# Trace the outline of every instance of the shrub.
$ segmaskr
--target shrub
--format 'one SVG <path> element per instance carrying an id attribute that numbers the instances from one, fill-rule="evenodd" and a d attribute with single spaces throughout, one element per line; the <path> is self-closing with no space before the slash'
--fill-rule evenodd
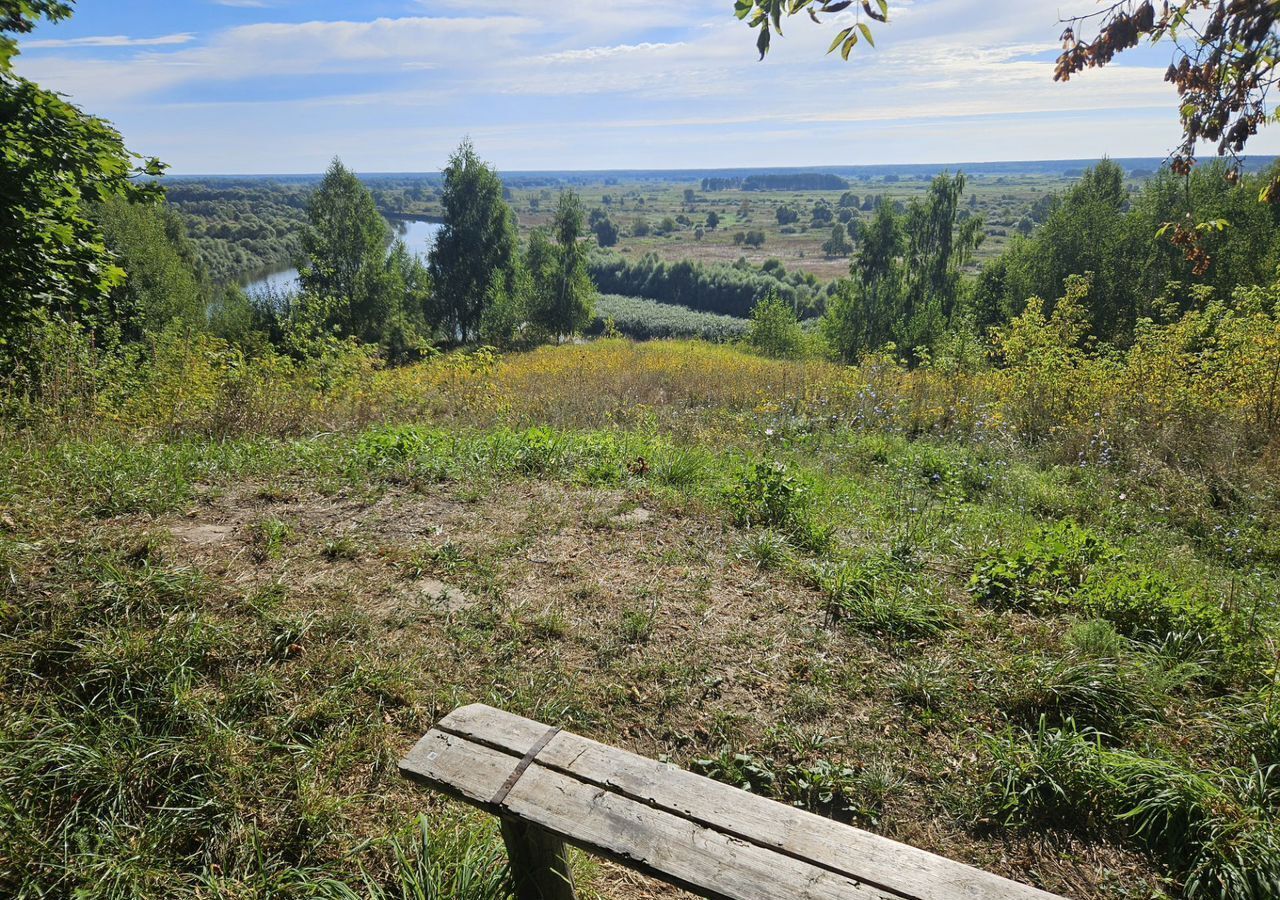
<path id="1" fill-rule="evenodd" d="M 976 564 L 970 582 L 970 591 L 981 601 L 997 608 L 1034 612 L 1051 612 L 1063 604 L 1064 598 L 1082 585 L 1093 566 L 1117 557 L 1117 551 L 1091 531 L 1069 522 L 1063 522 L 1039 530 L 1017 551 L 994 550 L 983 555 Z"/>
<path id="2" fill-rule="evenodd" d="M 799 548 L 818 553 L 831 542 L 831 528 L 814 520 L 809 506 L 811 487 L 791 472 L 784 464 L 774 461 L 761 461 L 752 465 L 737 482 L 726 491 L 725 500 L 734 524 L 740 527 L 756 527 L 775 528 L 785 533 Z"/>

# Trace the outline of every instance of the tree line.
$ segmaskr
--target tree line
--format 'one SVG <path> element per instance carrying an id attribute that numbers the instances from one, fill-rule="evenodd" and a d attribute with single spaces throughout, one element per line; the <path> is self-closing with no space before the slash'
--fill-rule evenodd
<path id="1" fill-rule="evenodd" d="M 734 265 L 708 264 L 686 260 L 667 262 L 650 253 L 633 263 L 620 255 L 597 252 L 588 259 L 589 275 L 602 292 L 642 297 L 699 311 L 746 318 L 757 303 L 771 294 L 775 294 L 801 317 L 811 317 L 821 312 L 825 290 L 810 273 L 788 272 L 777 260 L 769 260 L 759 270 L 742 261 Z"/>

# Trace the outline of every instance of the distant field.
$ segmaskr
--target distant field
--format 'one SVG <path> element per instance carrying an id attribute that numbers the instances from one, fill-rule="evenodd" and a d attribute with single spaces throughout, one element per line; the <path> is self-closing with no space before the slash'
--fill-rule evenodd
<path id="1" fill-rule="evenodd" d="M 579 194 L 586 209 L 605 212 L 620 231 L 616 251 L 636 259 L 651 251 L 665 261 L 692 260 L 707 263 L 732 263 L 741 258 L 757 266 L 772 258 L 781 261 L 789 271 L 810 272 L 823 282 L 846 276 L 852 256 L 827 256 L 822 247 L 831 235 L 831 223 L 814 224 L 813 207 L 824 202 L 838 215 L 842 191 L 703 191 L 700 172 L 640 173 L 624 179 L 605 173 L 513 173 L 508 180 L 508 195 L 523 235 L 549 223 L 559 192 L 569 187 Z M 256 261 L 259 268 L 294 245 L 300 224 L 295 212 L 277 215 L 276 208 L 296 203 L 309 182 L 301 177 L 294 179 L 177 179 L 176 205 L 194 220 L 192 235 L 199 241 L 222 235 L 210 263 L 220 272 L 234 265 L 237 255 Z M 1028 216 L 1034 204 L 1047 194 L 1066 189 L 1084 168 L 1061 168 L 1015 173 L 980 172 L 969 176 L 965 209 L 984 218 L 986 238 L 977 252 L 975 266 L 1002 253 L 1011 236 L 1030 226 Z M 388 214 L 433 218 L 441 215 L 438 175 L 367 176 L 378 207 Z M 853 222 L 867 222 L 876 201 L 905 203 L 926 193 L 934 170 L 908 166 L 905 170 L 852 175 L 848 191 L 860 201 Z M 1129 187 L 1136 188 L 1151 170 L 1129 166 Z M 777 215 L 779 207 L 790 207 L 798 213 L 796 221 L 781 226 Z M 759 247 L 746 246 L 741 239 L 749 231 L 761 231 L 765 242 Z M 720 217 L 717 227 L 706 227 L 710 212 Z M 196 202 L 209 195 L 218 202 Z"/>
<path id="2" fill-rule="evenodd" d="M 598 334 L 606 330 L 606 321 L 611 320 L 620 333 L 639 340 L 682 337 L 697 337 L 716 342 L 730 340 L 741 336 L 746 333 L 747 319 L 696 311 L 680 306 L 642 298 L 605 294 L 598 297 L 595 308 L 596 318 L 591 331 Z"/>

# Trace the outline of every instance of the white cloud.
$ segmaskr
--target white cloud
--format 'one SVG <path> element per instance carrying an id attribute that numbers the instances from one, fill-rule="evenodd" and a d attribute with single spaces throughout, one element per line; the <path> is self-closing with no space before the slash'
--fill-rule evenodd
<path id="1" fill-rule="evenodd" d="M 643 42 L 638 44 L 622 44 L 613 46 L 568 50 L 541 56 L 537 60 L 545 62 L 570 62 L 605 59 L 623 54 L 644 53 L 685 46 L 684 42 L 660 43 Z"/>
<path id="2" fill-rule="evenodd" d="M 169 158 L 181 170 L 299 170 L 339 152 L 365 170 L 435 168 L 462 134 L 471 134 L 505 168 L 799 164 L 1095 155 L 1100 152 L 1161 154 L 1178 140 L 1176 98 L 1151 53 L 1135 51 L 1118 64 L 1060 85 L 1051 79 L 1060 17 L 1096 8 L 1093 0 L 1062 0 L 1062 9 L 1020 0 L 895 0 L 893 21 L 875 26 L 876 48 L 860 44 L 848 63 L 825 53 L 834 31 L 854 20 L 851 11 L 824 18 L 820 27 L 801 17 L 790 21 L 765 62 L 757 62 L 753 32 L 734 18 L 725 0 L 594 0 L 590 3 L 513 0 L 483 8 L 472 0 L 419 0 L 424 15 L 370 20 L 249 24 L 174 49 L 140 44 L 131 56 L 35 53 L 19 59 L 22 73 L 119 122 L 134 146 Z"/>
<path id="3" fill-rule="evenodd" d="M 121 35 L 105 36 L 92 36 L 64 39 L 40 39 L 22 42 L 22 49 L 70 48 L 79 47 L 131 47 L 177 45 L 189 43 L 195 39 L 195 34 L 188 32 L 146 38 L 140 38 Z"/>

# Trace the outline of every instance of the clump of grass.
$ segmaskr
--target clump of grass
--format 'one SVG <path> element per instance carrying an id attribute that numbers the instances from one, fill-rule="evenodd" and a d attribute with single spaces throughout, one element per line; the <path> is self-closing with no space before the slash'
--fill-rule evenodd
<path id="1" fill-rule="evenodd" d="M 620 619 L 618 629 L 621 640 L 628 645 L 638 645 L 648 642 L 654 631 L 656 624 L 658 609 L 658 605 L 655 601 L 646 608 L 632 608 L 624 611 Z"/>
<path id="2" fill-rule="evenodd" d="M 793 554 L 791 546 L 785 535 L 771 529 L 760 529 L 747 533 L 738 544 L 736 553 L 739 558 L 753 563 L 759 568 L 765 570 L 773 570 L 785 568 L 792 562 Z"/>
<path id="3" fill-rule="evenodd" d="M 1091 619 L 1071 626 L 1064 638 L 1065 644 L 1074 651 L 1084 657 L 1108 660 L 1116 660 L 1131 650 L 1132 646 L 1130 641 L 1118 633 L 1111 622 L 1099 619 Z"/>
<path id="4" fill-rule="evenodd" d="M 254 560 L 261 563 L 280 558 L 284 548 L 293 533 L 293 529 L 288 523 L 276 518 L 267 518 L 256 523 L 251 530 Z"/>
<path id="5" fill-rule="evenodd" d="M 803 809 L 843 821 L 858 819 L 873 825 L 879 820 L 885 801 L 903 783 L 890 767 L 876 760 L 861 769 L 822 758 L 785 763 L 766 755 L 725 750 L 718 756 L 694 761 L 692 768 L 699 773 L 748 791 L 770 797 Z"/>
<path id="6" fill-rule="evenodd" d="M 1098 732 L 1069 725 L 1051 728 L 1043 720 L 1035 731 L 1013 729 L 985 739 L 987 770 L 978 788 L 977 811 L 982 820 L 1010 827 L 1051 825 L 1089 836 L 1112 835 L 1160 856 L 1182 880 L 1182 895 L 1190 900 L 1272 897 L 1280 886 L 1280 823 L 1276 821 L 1269 771 L 1228 769 L 1215 773 L 1194 772 L 1170 760 L 1143 756 L 1132 751 L 1107 748 Z"/>
<path id="7" fill-rule="evenodd" d="M 943 663 L 933 662 L 911 662 L 904 664 L 890 685 L 899 703 L 929 713 L 938 713 L 952 701 L 955 691 L 954 680 Z"/>
<path id="8" fill-rule="evenodd" d="M 1146 660 L 1129 654 L 1114 659 L 1070 653 L 1064 656 L 1036 658 L 1009 677 L 1006 704 L 1012 715 L 1032 724 L 1043 716 L 1053 723 L 1071 721 L 1114 735 L 1123 733 L 1135 722 L 1158 720 L 1165 697 L 1158 670 Z"/>
<path id="9" fill-rule="evenodd" d="M 322 554 L 328 561 L 337 561 L 341 560 L 354 561 L 360 557 L 360 544 L 349 533 L 326 541 L 322 550 Z"/>
<path id="10" fill-rule="evenodd" d="M 324 879 L 313 886 L 311 895 L 322 900 L 411 900 L 415 898 L 456 898 L 460 900 L 508 900 L 511 889 L 505 849 L 491 823 L 469 821 L 449 827 L 432 827 L 426 816 L 420 816 L 410 828 L 389 840 L 381 850 L 391 858 L 390 873 L 380 877 L 363 872 L 359 888 L 335 879 Z"/>
<path id="11" fill-rule="evenodd" d="M 947 616 L 914 575 L 910 575 L 891 557 L 870 557 L 860 560 L 825 564 L 814 569 L 815 581 L 826 596 L 826 617 L 829 623 L 839 623 L 854 630 L 899 639 L 927 637 L 938 633 L 948 625 Z"/>

